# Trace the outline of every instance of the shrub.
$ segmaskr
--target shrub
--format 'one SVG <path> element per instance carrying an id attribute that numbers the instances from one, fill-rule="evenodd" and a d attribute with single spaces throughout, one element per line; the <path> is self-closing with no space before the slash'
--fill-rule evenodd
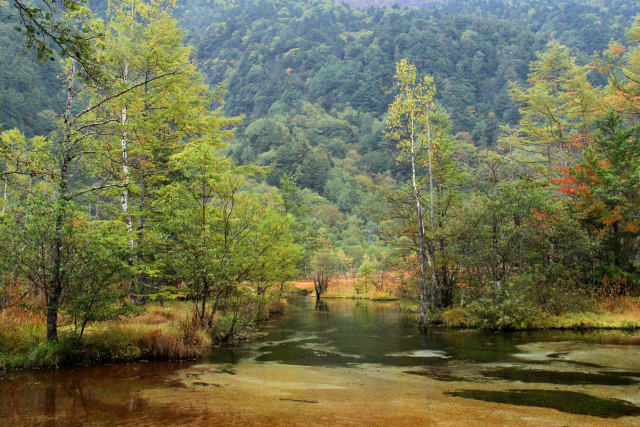
<path id="1" fill-rule="evenodd" d="M 440 315 L 440 319 L 443 324 L 448 327 L 457 328 L 466 326 L 466 321 L 465 310 L 461 307 L 455 307 L 445 311 Z"/>
<path id="2" fill-rule="evenodd" d="M 287 305 L 285 300 L 281 299 L 274 299 L 271 303 L 268 309 L 268 312 L 270 316 L 281 314 L 283 313 Z"/>
<path id="3" fill-rule="evenodd" d="M 472 302 L 468 307 L 469 322 L 471 326 L 486 330 L 502 330 L 525 329 L 531 326 L 542 314 L 540 309 L 533 304 L 530 298 L 523 292 L 511 283 L 509 283 L 499 289 L 494 287 L 486 291 L 484 298 Z"/>

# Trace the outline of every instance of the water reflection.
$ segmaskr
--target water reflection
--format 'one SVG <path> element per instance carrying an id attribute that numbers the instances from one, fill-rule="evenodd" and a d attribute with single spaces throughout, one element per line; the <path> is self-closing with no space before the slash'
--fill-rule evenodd
<path id="1" fill-rule="evenodd" d="M 317 299 L 315 303 L 315 311 L 318 312 L 328 312 L 329 310 L 329 305 L 326 301 L 321 299 Z"/>
<path id="2" fill-rule="evenodd" d="M 483 333 L 472 331 L 433 328 L 423 332 L 418 331 L 413 320 L 400 312 L 395 303 L 374 303 L 367 301 L 337 300 L 321 300 L 316 304 L 315 299 L 310 298 L 299 303 L 290 305 L 286 314 L 276 321 L 270 322 L 264 338 L 244 348 L 233 350 L 223 350 L 224 355 L 212 353 L 210 360 L 223 361 L 231 363 L 243 358 L 302 365 L 330 366 L 374 363 L 392 366 L 429 366 L 446 364 L 451 360 L 478 363 L 508 363 L 547 364 L 559 361 L 568 361 L 567 354 L 551 350 L 540 351 L 523 348 L 532 343 L 556 343 L 561 342 L 576 343 L 584 348 L 586 342 L 592 345 L 603 343 L 616 344 L 620 333 L 573 331 L 547 331 L 504 333 Z M 584 365 L 586 361 L 574 360 L 576 365 Z"/>
<path id="3" fill-rule="evenodd" d="M 54 425 L 58 418 L 64 419 L 65 423 L 80 424 L 89 420 L 96 421 L 108 421 L 128 418 L 132 414 L 140 414 L 141 420 L 155 415 L 165 417 L 167 412 L 162 408 L 154 408 L 152 404 L 137 395 L 143 389 L 172 386 L 167 378 L 190 365 L 175 363 L 140 363 L 132 365 L 106 365 L 87 368 L 65 369 L 54 371 L 42 371 L 10 373 L 0 381 L 0 419 L 20 421 L 20 424 L 37 424 Z"/>

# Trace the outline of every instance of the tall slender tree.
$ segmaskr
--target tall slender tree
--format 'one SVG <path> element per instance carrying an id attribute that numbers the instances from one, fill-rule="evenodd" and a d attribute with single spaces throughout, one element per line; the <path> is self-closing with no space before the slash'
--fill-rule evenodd
<path id="1" fill-rule="evenodd" d="M 432 77 L 426 75 L 423 80 L 416 82 L 416 67 L 409 63 L 407 59 L 402 59 L 396 66 L 395 80 L 400 92 L 389 107 L 389 114 L 386 133 L 387 137 L 397 142 L 397 146 L 400 151 L 399 159 L 407 159 L 411 166 L 411 185 L 415 202 L 417 223 L 421 288 L 420 297 L 420 322 L 424 327 L 427 323 L 428 298 L 427 277 L 429 273 L 433 290 L 437 288 L 437 280 L 433 266 L 434 262 L 427 248 L 425 240 L 425 231 L 422 195 L 423 186 L 418 176 L 417 167 L 419 151 L 427 149 L 429 204 L 429 218 L 432 229 L 434 225 L 433 174 L 432 170 L 433 142 L 431 137 L 430 118 L 434 108 L 435 89 Z"/>
<path id="2" fill-rule="evenodd" d="M 130 261 L 137 271 L 135 283 L 130 284 L 132 294 L 149 292 L 147 268 L 150 255 L 149 237 L 156 219 L 151 208 L 158 189 L 167 184 L 171 156 L 181 151 L 187 141 L 217 141 L 224 128 L 229 128 L 238 120 L 225 118 L 219 111 L 210 109 L 213 103 L 221 103 L 221 90 L 210 91 L 190 58 L 192 48 L 184 44 L 184 34 L 171 14 L 175 1 L 144 2 L 123 0 L 110 6 L 110 19 L 101 30 L 106 35 L 99 45 L 99 58 L 105 65 L 109 79 L 107 84 L 98 88 L 96 96 L 103 96 L 126 89 L 128 94 L 103 105 L 98 115 L 112 121 L 110 132 L 103 134 L 101 139 L 104 162 L 96 167 L 121 182 L 120 203 L 124 221 L 127 225 L 129 247 L 136 254 Z"/>

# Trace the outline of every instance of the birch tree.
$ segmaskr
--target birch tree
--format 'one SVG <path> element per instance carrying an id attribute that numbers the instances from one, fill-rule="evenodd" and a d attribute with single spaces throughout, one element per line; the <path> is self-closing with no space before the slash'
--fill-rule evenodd
<path id="1" fill-rule="evenodd" d="M 419 152 L 426 148 L 428 175 L 429 207 L 429 221 L 432 230 L 434 226 L 434 202 L 433 167 L 432 163 L 433 155 L 433 142 L 431 138 L 430 117 L 434 108 L 435 88 L 432 77 L 426 75 L 422 81 L 416 82 L 416 67 L 409 63 L 407 59 L 402 59 L 396 66 L 395 78 L 399 93 L 389 107 L 389 114 L 386 133 L 387 137 L 395 141 L 400 152 L 399 159 L 409 161 L 411 168 L 411 185 L 415 202 L 417 223 L 421 288 L 420 297 L 420 321 L 422 326 L 426 326 L 428 303 L 427 275 L 430 274 L 431 286 L 435 290 L 438 285 L 433 266 L 433 259 L 426 247 L 424 217 L 421 195 L 423 187 L 418 177 L 417 168 L 417 160 Z"/>
<path id="2" fill-rule="evenodd" d="M 92 148 L 95 141 L 95 136 L 106 123 L 102 121 L 97 121 L 91 112 L 110 98 L 103 98 L 91 104 L 85 103 L 87 86 L 82 84 L 75 59 L 70 59 L 65 62 L 65 100 L 57 132 L 49 138 L 37 137 L 27 142 L 23 159 L 15 159 L 7 173 L 29 177 L 29 187 L 21 189 L 20 202 L 13 213 L 17 222 L 8 239 L 13 243 L 15 263 L 22 277 L 43 294 L 45 300 L 47 331 L 47 339 L 56 341 L 58 334 L 58 316 L 65 293 L 76 280 L 82 246 L 78 242 L 78 213 L 75 205 L 87 194 L 119 185 L 102 181 L 85 183 L 82 179 L 88 160 L 96 153 Z M 111 97 L 117 97 L 123 93 L 116 93 Z M 81 100 L 84 108 L 79 106 Z"/>
<path id="3" fill-rule="evenodd" d="M 73 273 L 78 264 L 81 247 L 77 245 L 78 227 L 77 204 L 92 193 L 109 190 L 118 191 L 126 186 L 104 160 L 112 158 L 99 142 L 119 121 L 119 116 L 110 114 L 108 106 L 119 103 L 131 93 L 168 76 L 173 73 L 156 74 L 128 85 L 110 85 L 110 79 L 95 80 L 95 76 L 88 76 L 73 58 L 67 58 L 63 63 L 63 81 L 65 93 L 57 132 L 48 138 L 37 137 L 28 142 L 24 158 L 14 162 L 4 174 L 28 176 L 30 184 L 24 191 L 22 198 L 26 201 L 28 209 L 18 218 L 24 230 L 31 226 L 33 238 L 22 233 L 22 229 L 14 229 L 14 241 L 21 246 L 16 254 L 16 262 L 23 277 L 44 294 L 45 302 L 48 340 L 56 340 L 58 335 L 58 316 L 64 296 L 77 278 Z M 93 26 L 100 26 L 84 10 L 72 19 L 92 22 Z"/>
<path id="4" fill-rule="evenodd" d="M 137 254 L 130 261 L 137 271 L 136 282 L 131 284 L 131 294 L 146 293 L 152 284 L 148 283 L 151 250 L 149 242 L 155 220 L 151 207 L 158 190 L 168 182 L 170 157 L 180 151 L 186 142 L 216 138 L 220 129 L 232 127 L 237 120 L 224 118 L 218 111 L 210 109 L 213 103 L 222 103 L 220 90 L 209 90 L 190 58 L 191 48 L 184 44 L 184 34 L 171 14 L 174 1 L 146 2 L 124 0 L 111 6 L 109 14 L 110 19 L 104 26 L 105 39 L 100 46 L 99 58 L 103 61 L 111 79 L 109 84 L 99 89 L 100 96 L 127 89 L 127 94 L 105 105 L 100 115 L 117 120 L 102 140 L 105 161 L 99 168 L 117 176 L 122 186 L 119 196 L 123 219 L 127 226 L 129 248 Z"/>

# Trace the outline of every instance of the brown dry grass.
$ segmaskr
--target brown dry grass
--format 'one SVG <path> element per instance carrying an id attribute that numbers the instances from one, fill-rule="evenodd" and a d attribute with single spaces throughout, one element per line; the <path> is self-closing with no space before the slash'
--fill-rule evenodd
<path id="1" fill-rule="evenodd" d="M 59 329 L 59 341 L 54 343 L 46 341 L 46 326 L 43 312 L 17 308 L 0 310 L 0 368 L 53 367 L 64 365 L 101 363 L 106 362 L 131 361 L 142 359 L 179 360 L 194 359 L 200 357 L 211 347 L 212 341 L 210 337 L 196 322 L 191 311 L 192 306 L 187 303 L 176 302 L 165 306 L 153 305 L 147 306 L 140 315 L 91 324 L 86 330 L 81 340 L 73 333 L 70 324 L 61 325 Z"/>
<path id="2" fill-rule="evenodd" d="M 197 358 L 203 354 L 211 345 L 211 339 L 199 326 L 192 314 L 192 305 L 182 302 L 175 302 L 171 304 L 146 306 L 144 313 L 131 318 L 124 319 L 116 324 L 126 335 L 130 335 L 141 349 L 152 358 L 167 360 L 181 360 Z"/>
<path id="3" fill-rule="evenodd" d="M 9 328 L 11 327 L 16 328 L 38 326 L 44 326 L 44 317 L 29 310 L 19 307 L 10 307 L 0 311 L 0 327 L 5 328 Z"/>
<path id="4" fill-rule="evenodd" d="M 36 313 L 19 307 L 12 307 L 0 310 L 0 351 L 15 351 L 30 347 L 34 342 L 44 338 L 46 329 L 44 318 L 40 313 Z"/>
<path id="5" fill-rule="evenodd" d="M 269 307 L 268 308 L 268 313 L 271 317 L 271 315 L 282 314 L 284 311 L 286 307 L 286 301 L 280 300 L 281 299 L 277 299 L 273 301 L 272 301 Z"/>
<path id="6" fill-rule="evenodd" d="M 357 275 L 341 275 L 330 282 L 327 292 L 322 296 L 326 298 L 352 298 L 375 299 L 392 299 L 397 297 L 397 289 L 400 284 L 400 278 L 388 274 L 379 290 L 373 284 L 368 284 L 365 289 L 361 282 L 361 278 Z M 315 290 L 312 279 L 300 279 L 289 283 L 295 288 L 312 292 Z M 359 288 L 360 292 L 355 289 Z M 378 281 L 382 280 L 378 277 Z"/>
<path id="7" fill-rule="evenodd" d="M 634 317 L 636 319 L 640 320 L 640 297 L 623 296 L 618 298 L 608 298 L 597 301 L 597 305 L 600 310 L 612 313 L 623 313 L 628 316 Z"/>
<path id="8" fill-rule="evenodd" d="M 125 321 L 155 325 L 167 323 L 176 320 L 177 315 L 175 307 L 169 306 L 152 305 L 145 308 L 145 312 L 137 316 L 128 319 L 124 319 Z"/>

